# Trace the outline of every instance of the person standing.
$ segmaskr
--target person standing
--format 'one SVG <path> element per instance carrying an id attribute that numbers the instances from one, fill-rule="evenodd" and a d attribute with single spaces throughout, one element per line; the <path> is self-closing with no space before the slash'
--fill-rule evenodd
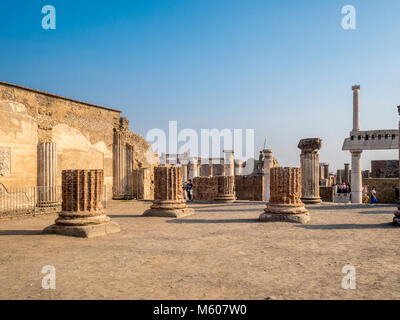
<path id="1" fill-rule="evenodd" d="M 371 193 L 371 204 L 377 204 L 378 202 L 377 196 L 376 189 L 377 188 L 373 187 Z"/>
<path id="2" fill-rule="evenodd" d="M 191 200 L 192 202 L 192 198 L 193 188 L 192 181 L 193 180 L 189 179 L 186 185 L 186 188 L 187 196 L 190 202 Z"/>

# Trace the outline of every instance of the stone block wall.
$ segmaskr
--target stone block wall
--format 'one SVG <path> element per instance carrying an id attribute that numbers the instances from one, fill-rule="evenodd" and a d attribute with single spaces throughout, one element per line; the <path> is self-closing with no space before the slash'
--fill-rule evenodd
<path id="1" fill-rule="evenodd" d="M 213 201 L 217 195 L 218 193 L 218 177 L 197 177 L 192 180 L 193 187 L 193 198 L 194 200 L 205 201 Z"/>
<path id="2" fill-rule="evenodd" d="M 399 180 L 398 178 L 394 178 L 390 179 L 391 178 L 383 179 L 376 179 L 372 178 L 370 179 L 363 179 L 363 185 L 369 185 L 369 191 L 371 191 L 372 187 L 376 187 L 377 196 L 379 203 L 382 203 L 393 204 L 397 203 L 397 200 L 395 196 L 395 189 L 397 188 L 399 184 Z"/>
<path id="3" fill-rule="evenodd" d="M 372 168 L 371 178 L 398 178 L 399 176 L 399 161 L 397 160 L 374 160 L 372 161 L 371 162 L 371 170 Z"/>
<path id="4" fill-rule="evenodd" d="M 320 196 L 323 202 L 334 202 L 334 187 L 320 187 Z"/>
<path id="5" fill-rule="evenodd" d="M 235 182 L 236 196 L 237 200 L 261 201 L 264 201 L 264 191 L 263 176 L 235 176 Z"/>

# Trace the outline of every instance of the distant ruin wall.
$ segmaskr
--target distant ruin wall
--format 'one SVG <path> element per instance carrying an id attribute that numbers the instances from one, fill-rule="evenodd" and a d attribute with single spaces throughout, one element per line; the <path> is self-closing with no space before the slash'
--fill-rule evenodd
<path id="1" fill-rule="evenodd" d="M 371 178 L 398 178 L 399 176 L 399 161 L 397 160 L 374 160 L 372 161 L 371 162 Z"/>
<path id="2" fill-rule="evenodd" d="M 395 190 L 398 186 L 399 184 L 399 180 L 398 178 L 386 179 L 376 179 L 370 178 L 372 179 L 363 179 L 363 185 L 367 185 L 369 186 L 369 190 L 370 192 L 373 187 L 376 187 L 377 196 L 379 203 L 384 203 L 393 204 L 397 203 L 397 200 L 395 196 Z"/>
<path id="3" fill-rule="evenodd" d="M 319 187 L 320 192 L 320 196 L 323 202 L 333 202 L 334 200 L 334 188 L 332 187 Z"/>
<path id="4" fill-rule="evenodd" d="M 204 201 L 213 201 L 216 197 L 218 193 L 218 177 L 197 177 L 192 180 L 193 186 L 193 200 Z"/>
<path id="5" fill-rule="evenodd" d="M 237 200 L 261 201 L 264 201 L 264 193 L 263 176 L 235 176 L 235 187 Z"/>

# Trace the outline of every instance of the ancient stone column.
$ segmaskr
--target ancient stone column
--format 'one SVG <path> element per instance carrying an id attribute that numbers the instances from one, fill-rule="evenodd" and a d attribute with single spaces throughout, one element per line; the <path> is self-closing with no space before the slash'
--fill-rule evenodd
<path id="1" fill-rule="evenodd" d="M 125 151 L 126 159 L 126 174 L 125 172 L 126 178 L 125 195 L 125 199 L 133 199 L 133 183 L 135 183 L 136 182 L 133 175 L 134 156 L 133 153 L 133 146 L 126 144 L 126 153 Z"/>
<path id="2" fill-rule="evenodd" d="M 270 184 L 271 182 L 270 198 L 269 202 L 264 210 L 264 213 L 260 215 L 260 221 L 279 221 L 286 222 L 307 223 L 310 219 L 310 217 L 300 198 L 302 193 L 301 169 L 297 168 L 280 167 L 278 168 L 272 168 L 271 171 Z"/>
<path id="3" fill-rule="evenodd" d="M 64 170 L 62 173 L 62 211 L 59 215 L 54 224 L 43 231 L 45 233 L 53 233 L 72 236 L 89 238 L 119 232 L 120 229 L 118 224 L 110 221 L 110 219 L 106 214 L 102 204 L 104 193 L 104 174 L 103 170 Z"/>
<path id="4" fill-rule="evenodd" d="M 211 158 L 209 158 L 209 165 L 208 163 L 209 168 L 208 168 L 209 170 L 208 175 L 209 177 L 213 177 L 214 172 L 213 167 L 213 159 Z"/>
<path id="5" fill-rule="evenodd" d="M 360 117 L 359 98 L 359 94 L 360 86 L 358 85 L 356 85 L 352 87 L 353 93 L 353 131 L 359 131 L 360 129 Z"/>
<path id="6" fill-rule="evenodd" d="M 147 216 L 166 217 L 183 217 L 194 213 L 194 210 L 186 206 L 186 202 L 183 198 L 182 187 L 182 168 L 174 165 L 164 165 L 166 166 L 154 167 L 154 183 L 155 185 L 154 200 L 149 210 L 145 211 L 143 215 Z"/>
<path id="7" fill-rule="evenodd" d="M 188 180 L 188 165 L 186 164 L 182 164 L 182 181 L 185 182 Z"/>
<path id="8" fill-rule="evenodd" d="M 344 174 L 343 181 L 344 179 L 343 183 L 350 184 L 350 165 L 349 163 L 345 163 L 344 166 Z"/>
<path id="9" fill-rule="evenodd" d="M 226 203 L 234 202 L 236 199 L 234 193 L 234 187 L 235 177 L 233 176 L 218 176 L 218 192 L 215 201 L 219 202 Z"/>
<path id="10" fill-rule="evenodd" d="M 58 197 L 57 192 L 58 192 L 56 183 L 57 173 L 57 147 L 56 143 L 50 142 L 44 142 L 38 144 L 37 149 L 37 176 L 38 196 L 37 207 L 50 207 L 57 206 L 61 203 L 57 201 Z"/>
<path id="11" fill-rule="evenodd" d="M 234 151 L 232 150 L 224 150 L 224 157 L 225 175 L 228 176 L 234 176 L 235 174 L 234 154 Z"/>
<path id="12" fill-rule="evenodd" d="M 397 209 L 399 209 L 395 212 L 395 216 L 393 220 L 394 223 L 400 226 L 400 196 L 399 196 L 397 204 L 398 205 Z M 399 168 L 400 166 L 400 135 L 399 137 Z M 399 171 L 399 191 L 400 189 L 400 169 Z M 400 116 L 400 106 L 398 106 L 398 113 Z M 399 133 L 400 131 L 400 120 L 399 122 Z"/>
<path id="13" fill-rule="evenodd" d="M 243 164 L 242 160 L 236 160 L 235 163 L 235 175 L 239 176 L 243 174 L 242 173 Z"/>
<path id="14" fill-rule="evenodd" d="M 193 179 L 199 176 L 198 169 L 198 160 L 196 159 L 191 159 L 189 162 L 188 168 L 189 172 L 189 179 Z"/>
<path id="15" fill-rule="evenodd" d="M 362 202 L 362 176 L 361 157 L 362 151 L 351 151 L 352 158 L 351 179 L 351 202 L 357 204 L 361 204 Z"/>
<path id="16" fill-rule="evenodd" d="M 123 133 L 119 131 L 114 129 L 113 146 L 113 199 L 118 200 L 125 199 L 126 195 L 127 179 L 128 179 L 127 175 L 126 158 L 126 148 L 125 141 Z"/>
<path id="17" fill-rule="evenodd" d="M 328 179 L 329 181 L 329 175 L 330 177 L 329 171 L 330 167 L 329 169 L 329 164 L 324 164 L 324 173 L 325 179 Z"/>
<path id="18" fill-rule="evenodd" d="M 261 151 L 263 154 L 263 171 L 262 169 L 263 174 L 264 194 L 264 201 L 268 203 L 270 198 L 270 169 L 273 168 L 273 155 L 272 150 L 268 149 L 263 149 L 265 150 Z"/>
<path id="19" fill-rule="evenodd" d="M 323 202 L 320 197 L 319 188 L 320 179 L 319 178 L 319 157 L 318 152 L 321 148 L 322 140 L 318 138 L 311 138 L 309 139 L 304 139 L 300 140 L 298 147 L 301 151 L 301 155 L 302 185 L 302 195 L 301 199 L 304 203 L 311 204 L 315 204 Z"/>
<path id="20" fill-rule="evenodd" d="M 343 182 L 342 173 L 340 169 L 337 170 L 336 179 L 336 183 L 338 184 L 342 184 Z"/>

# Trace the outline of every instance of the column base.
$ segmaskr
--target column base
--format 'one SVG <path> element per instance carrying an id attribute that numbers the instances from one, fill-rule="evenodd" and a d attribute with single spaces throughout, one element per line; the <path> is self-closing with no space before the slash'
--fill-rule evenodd
<path id="1" fill-rule="evenodd" d="M 61 206 L 61 203 L 60 202 L 44 201 L 38 201 L 37 205 L 36 206 L 40 208 L 55 207 Z"/>
<path id="2" fill-rule="evenodd" d="M 222 195 L 217 195 L 214 200 L 215 202 L 222 203 L 231 203 L 236 201 L 236 199 L 234 195 L 230 194 L 226 194 Z"/>
<path id="3" fill-rule="evenodd" d="M 120 228 L 118 224 L 110 221 L 110 222 L 102 224 L 91 225 L 83 226 L 74 226 L 54 224 L 46 228 L 41 232 L 44 234 L 57 234 L 61 235 L 77 237 L 86 238 L 92 238 L 120 232 Z"/>
<path id="4" fill-rule="evenodd" d="M 322 199 L 320 197 L 317 197 L 313 198 L 301 198 L 302 202 L 305 204 L 318 204 L 322 203 Z"/>
<path id="5" fill-rule="evenodd" d="M 164 201 L 154 201 L 150 208 L 143 213 L 144 216 L 161 217 L 167 217 L 178 218 L 194 214 L 195 213 L 194 209 L 188 208 L 185 201 L 181 200 L 176 201 L 172 200 L 168 200 Z"/>
<path id="6" fill-rule="evenodd" d="M 264 210 L 264 213 L 260 215 L 259 220 L 261 222 L 288 222 L 306 224 L 310 221 L 310 216 L 306 208 L 302 205 L 298 205 L 274 204 L 267 204 L 267 206 Z"/>

